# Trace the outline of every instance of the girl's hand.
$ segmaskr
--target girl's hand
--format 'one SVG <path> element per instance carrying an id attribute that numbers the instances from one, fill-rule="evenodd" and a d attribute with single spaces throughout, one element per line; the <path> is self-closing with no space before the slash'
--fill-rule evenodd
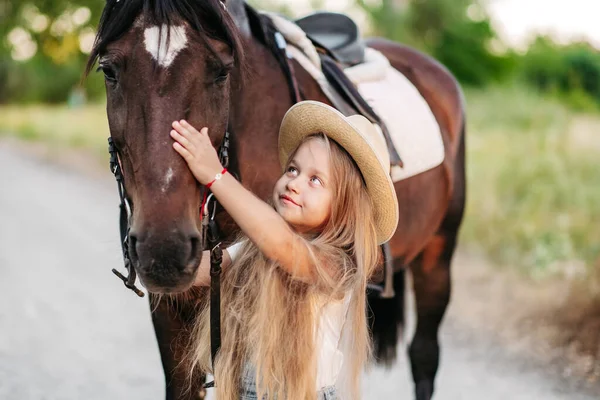
<path id="1" fill-rule="evenodd" d="M 194 176 L 201 184 L 206 185 L 214 179 L 215 175 L 221 172 L 223 168 L 219 160 L 217 153 L 208 136 L 208 128 L 205 127 L 199 132 L 185 120 L 173 122 L 172 126 L 174 129 L 169 133 L 174 140 L 173 147 L 185 160 Z"/>

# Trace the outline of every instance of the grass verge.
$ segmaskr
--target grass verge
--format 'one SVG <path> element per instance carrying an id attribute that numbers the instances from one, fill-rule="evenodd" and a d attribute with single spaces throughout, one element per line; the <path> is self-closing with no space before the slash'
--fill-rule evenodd
<path id="1" fill-rule="evenodd" d="M 93 104 L 78 108 L 69 108 L 63 105 L 50 106 L 46 105 L 9 105 L 0 107 L 0 136 L 10 136 L 26 141 L 42 142 L 54 148 L 58 148 L 66 146 L 70 148 L 82 148 L 92 151 L 99 156 L 107 152 L 107 139 L 109 135 L 108 124 L 104 105 L 98 104 Z"/>
<path id="2" fill-rule="evenodd" d="M 493 259 L 503 264 L 518 265 L 534 277 L 561 274 L 569 276 L 586 274 L 588 268 L 599 267 L 600 247 L 600 175 L 597 159 L 600 155 L 600 142 L 596 136 L 600 131 L 600 115 L 573 113 L 557 102 L 519 88 L 503 88 L 483 91 L 467 91 L 469 125 L 467 134 L 468 202 L 462 237 L 464 242 L 477 246 Z"/>

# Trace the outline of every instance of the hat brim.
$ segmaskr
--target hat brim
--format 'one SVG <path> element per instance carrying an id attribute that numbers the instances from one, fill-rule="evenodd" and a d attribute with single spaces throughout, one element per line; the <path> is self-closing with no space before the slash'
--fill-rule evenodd
<path id="1" fill-rule="evenodd" d="M 336 142 L 348 152 L 357 165 L 366 183 L 367 190 L 373 202 L 378 243 L 381 244 L 389 241 L 395 232 L 398 221 L 398 203 L 394 187 L 389 174 L 390 165 L 383 165 L 382 160 L 378 157 L 374 147 L 358 128 L 346 119 L 343 114 L 328 105 L 314 101 L 304 101 L 291 107 L 283 118 L 279 133 L 279 155 L 280 163 L 284 169 L 291 154 L 307 136 L 321 132 Z"/>

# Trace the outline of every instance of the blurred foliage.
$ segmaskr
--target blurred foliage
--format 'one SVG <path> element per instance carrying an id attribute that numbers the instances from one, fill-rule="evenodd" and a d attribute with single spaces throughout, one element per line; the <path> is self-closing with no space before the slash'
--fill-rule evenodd
<path id="1" fill-rule="evenodd" d="M 37 55 L 27 62 L 20 65 L 13 64 L 9 69 L 4 85 L 6 93 L 10 94 L 10 102 L 29 103 L 62 103 L 68 101 L 69 97 L 74 94 L 81 83 L 83 67 L 87 58 L 81 54 L 76 57 L 70 58 L 64 63 L 58 65 L 46 57 Z M 104 97 L 104 82 L 101 74 L 93 74 L 82 83 L 88 99 L 100 99 Z"/>
<path id="2" fill-rule="evenodd" d="M 571 111 L 555 99 L 542 96 L 522 85 L 506 86 L 492 87 L 482 90 L 466 90 L 469 117 L 467 155 L 469 162 L 468 185 L 469 191 L 465 221 L 461 236 L 464 242 L 481 248 L 489 255 L 505 264 L 525 267 L 528 272 L 536 276 L 555 274 L 573 275 L 585 273 L 585 267 L 600 266 L 600 225 L 591 221 L 600 221 L 600 175 L 597 168 L 600 145 L 596 137 L 600 127 L 600 117 Z"/>
<path id="3" fill-rule="evenodd" d="M 515 65 L 515 55 L 503 49 L 500 41 L 491 25 L 490 19 L 482 5 L 472 0 L 414 0 L 407 3 L 389 0 L 374 3 L 366 0 L 357 0 L 358 5 L 364 9 L 370 17 L 375 34 L 412 45 L 430 54 L 451 70 L 456 77 L 465 85 L 482 86 L 491 82 L 498 82 L 510 75 Z M 500 48 L 494 50 L 494 45 Z"/>
<path id="4" fill-rule="evenodd" d="M 105 105 L 101 103 L 96 103 L 74 108 L 63 105 L 8 105 L 0 106 L 0 137 L 5 136 L 14 137 L 27 141 L 37 141 L 58 149 L 68 147 L 84 148 L 102 157 L 102 163 L 106 162 L 106 139 L 109 135 L 109 131 Z"/>
<path id="5" fill-rule="evenodd" d="M 556 96 L 574 108 L 585 110 L 597 110 L 600 106 L 600 56 L 597 50 L 585 43 L 562 46 L 545 37 L 538 38 L 524 54 L 519 55 L 505 46 L 493 29 L 490 18 L 481 0 L 356 0 L 352 3 L 365 13 L 370 24 L 367 33 L 386 37 L 415 47 L 431 55 L 447 67 L 463 85 L 481 87 L 492 84 L 507 84 L 516 80 L 543 92 Z M 86 56 L 80 47 L 83 33 L 89 36 L 98 20 L 105 0 L 0 0 L 0 103 L 13 102 L 42 102 L 55 103 L 67 101 L 79 84 Z M 16 61 L 13 56 L 14 49 L 9 38 L 11 34 L 14 40 L 22 40 L 34 43 L 36 55 L 24 61 Z M 279 0 L 249 0 L 251 5 L 290 16 L 294 14 L 290 3 Z M 93 74 L 83 85 L 88 99 L 101 99 L 105 94 L 100 74 Z M 75 14 L 83 8 L 90 11 L 84 22 L 73 24 Z M 309 0 L 310 6 L 316 10 L 325 6 L 325 0 Z"/>
<path id="6" fill-rule="evenodd" d="M 587 43 L 578 43 L 560 46 L 547 37 L 538 37 L 529 48 L 528 52 L 521 58 L 519 70 L 522 78 L 542 92 L 556 95 L 563 99 L 574 108 L 585 110 L 597 110 L 600 104 L 600 52 Z"/>
<path id="7" fill-rule="evenodd" d="M 86 56 L 80 48 L 81 35 L 92 35 L 105 2 L 101 0 L 49 0 L 27 1 L 0 0 L 0 76 L 0 102 L 46 102 L 51 103 L 64 102 L 79 85 Z M 92 98 L 98 98 L 103 92 L 101 79 L 95 78 L 85 84 L 87 94 Z M 11 40 L 33 48 L 34 56 L 21 61 L 14 54 L 16 47 Z"/>

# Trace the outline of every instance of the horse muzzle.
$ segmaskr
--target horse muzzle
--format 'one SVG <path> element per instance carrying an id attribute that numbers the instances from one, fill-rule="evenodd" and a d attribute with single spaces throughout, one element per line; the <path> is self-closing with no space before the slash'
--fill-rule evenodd
<path id="1" fill-rule="evenodd" d="M 142 283 L 147 290 L 153 293 L 177 293 L 186 291 L 192 286 L 202 257 L 201 241 L 199 232 L 184 233 L 176 232 L 166 236 L 162 236 L 148 234 L 143 235 L 133 230 L 129 236 L 129 245 L 131 261 Z"/>

